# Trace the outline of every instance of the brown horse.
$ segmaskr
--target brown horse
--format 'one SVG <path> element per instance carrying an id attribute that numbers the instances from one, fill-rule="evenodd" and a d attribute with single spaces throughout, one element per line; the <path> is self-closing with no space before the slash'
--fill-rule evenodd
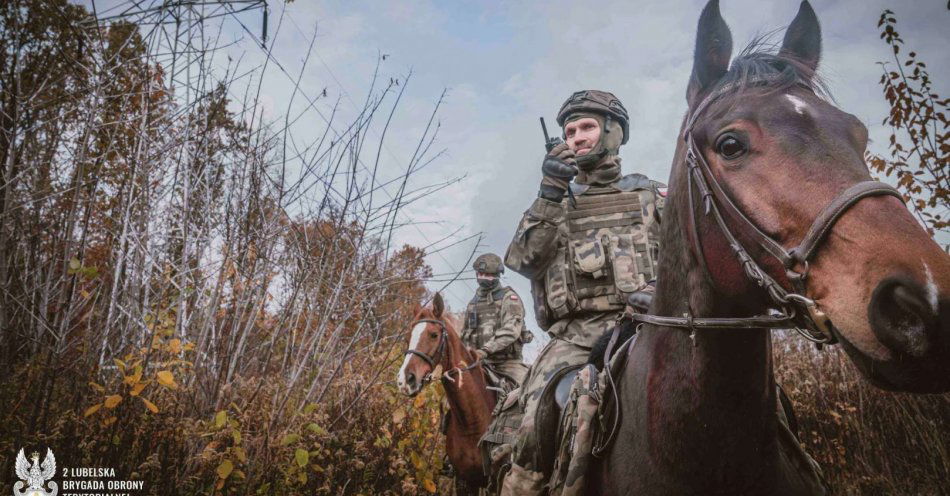
<path id="1" fill-rule="evenodd" d="M 700 15 L 692 74 L 687 91 L 688 112 L 677 143 L 663 225 L 658 284 L 651 311 L 629 353 L 619 387 L 622 422 L 614 443 L 587 475 L 591 494 L 808 494 L 814 486 L 804 486 L 780 451 L 769 327 L 802 327 L 806 336 L 817 341 L 839 341 L 862 373 L 878 387 L 925 394 L 950 390 L 950 259 L 922 229 L 890 188 L 872 183 L 863 158 L 868 132 L 857 118 L 835 107 L 824 97 L 815 74 L 821 49 L 819 22 L 809 3 L 803 2 L 777 54 L 754 44 L 731 62 L 731 34 L 719 12 L 718 0 L 711 0 Z"/>
<path id="2" fill-rule="evenodd" d="M 495 393 L 488 389 L 485 374 L 479 362 L 463 343 L 455 329 L 455 324 L 449 315 L 444 314 L 444 303 L 440 293 L 435 293 L 432 308 L 424 307 L 417 310 L 413 323 L 409 347 L 404 362 L 397 375 L 397 383 L 401 391 L 410 396 L 416 396 L 427 383 L 434 369 L 440 364 L 443 371 L 441 381 L 450 407 L 446 435 L 446 453 L 459 478 L 471 487 L 482 487 L 486 484 L 478 442 L 489 426 L 496 399 Z"/>

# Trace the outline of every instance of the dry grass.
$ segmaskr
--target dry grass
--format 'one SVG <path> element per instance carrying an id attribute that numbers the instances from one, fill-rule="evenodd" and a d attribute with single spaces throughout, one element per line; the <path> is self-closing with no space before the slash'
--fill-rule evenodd
<path id="1" fill-rule="evenodd" d="M 794 403 L 800 426 L 800 436 L 807 450 L 821 465 L 828 479 L 839 494 L 871 495 L 882 494 L 903 494 L 926 495 L 948 494 L 948 481 L 950 477 L 950 395 L 913 395 L 887 392 L 876 388 L 863 379 L 840 347 L 831 347 L 821 351 L 793 336 L 777 338 L 774 344 L 776 375 Z"/>

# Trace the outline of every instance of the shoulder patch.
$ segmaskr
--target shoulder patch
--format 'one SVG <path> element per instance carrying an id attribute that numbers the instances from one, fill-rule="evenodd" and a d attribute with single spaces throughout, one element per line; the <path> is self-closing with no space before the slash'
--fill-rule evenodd
<path id="1" fill-rule="evenodd" d="M 520 300 L 518 296 L 515 294 L 513 293 L 509 295 L 509 299 L 516 301 L 518 301 Z"/>
<path id="2" fill-rule="evenodd" d="M 662 197 L 666 197 L 668 192 L 668 188 L 666 187 L 657 187 L 657 191 L 660 196 Z"/>

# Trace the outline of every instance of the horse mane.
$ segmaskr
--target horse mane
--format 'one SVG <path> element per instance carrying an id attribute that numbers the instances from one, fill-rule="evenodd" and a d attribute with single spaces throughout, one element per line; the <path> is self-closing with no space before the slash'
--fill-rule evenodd
<path id="1" fill-rule="evenodd" d="M 822 99 L 833 101 L 826 82 L 816 71 L 797 58 L 780 50 L 780 45 L 773 42 L 774 32 L 754 37 L 749 43 L 733 60 L 728 70 L 711 92 L 727 85 L 737 85 L 739 94 L 751 85 L 755 81 L 755 86 L 769 92 L 780 92 L 796 85 L 802 85 L 809 88 Z M 762 78 L 767 78 L 768 83 L 761 83 Z"/>

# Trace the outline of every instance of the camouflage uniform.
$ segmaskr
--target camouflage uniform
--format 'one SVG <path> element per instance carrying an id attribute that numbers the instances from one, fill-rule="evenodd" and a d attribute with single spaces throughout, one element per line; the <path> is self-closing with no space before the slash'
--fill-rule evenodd
<path id="1" fill-rule="evenodd" d="M 499 287 L 497 276 L 504 272 L 501 258 L 493 254 L 484 254 L 475 260 L 473 267 L 478 273 L 495 275 L 493 284 L 480 287 L 466 309 L 465 319 L 461 333 L 463 343 L 475 350 L 482 350 L 486 356 L 484 359 L 493 370 L 499 372 L 513 381 L 512 387 L 516 387 L 522 383 L 527 373 L 528 367 L 522 362 L 522 345 L 531 341 L 533 337 L 524 324 L 524 309 L 522 301 L 511 287 Z"/>
<path id="2" fill-rule="evenodd" d="M 541 193 L 524 215 L 506 254 L 505 265 L 531 280 L 533 301 L 538 324 L 553 337 L 533 364 L 521 389 L 521 404 L 524 414 L 513 455 L 513 467 L 505 481 L 502 494 L 530 494 L 540 491 L 546 477 L 536 471 L 534 420 L 539 398 L 546 383 L 560 368 L 584 364 L 596 339 L 613 325 L 623 312 L 627 296 L 642 289 L 654 278 L 659 248 L 659 219 L 663 201 L 660 189 L 665 186 L 638 174 L 620 176 L 620 160 L 615 151 L 626 139 L 626 112 L 615 97 L 607 92 L 577 92 L 565 104 L 558 116 L 559 125 L 575 115 L 597 117 L 603 131 L 599 142 L 588 156 L 605 147 L 595 163 L 583 166 L 578 159 L 579 173 L 570 187 L 576 202 L 565 196 L 558 202 L 546 198 L 543 181 Z"/>

